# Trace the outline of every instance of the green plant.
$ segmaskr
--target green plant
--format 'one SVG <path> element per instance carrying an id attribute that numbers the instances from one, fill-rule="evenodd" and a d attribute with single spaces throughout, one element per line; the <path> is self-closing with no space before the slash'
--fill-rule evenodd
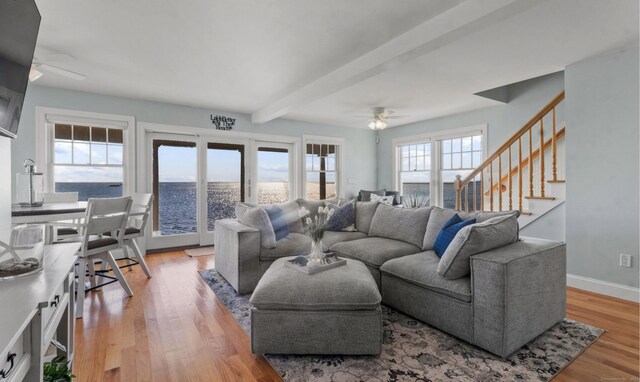
<path id="1" fill-rule="evenodd" d="M 43 368 L 43 382 L 62 382 L 71 381 L 75 377 L 69 367 L 69 361 L 64 357 L 59 356 L 54 358 L 51 362 L 44 363 Z"/>

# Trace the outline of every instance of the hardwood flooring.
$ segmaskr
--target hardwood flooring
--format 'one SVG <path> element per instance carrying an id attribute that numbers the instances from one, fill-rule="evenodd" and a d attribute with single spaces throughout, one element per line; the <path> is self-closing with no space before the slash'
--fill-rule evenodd
<path id="1" fill-rule="evenodd" d="M 76 320 L 76 349 L 74 372 L 79 382 L 120 381 L 275 381 L 282 380 L 263 357 L 251 354 L 248 337 L 197 273 L 198 270 L 214 267 L 214 256 L 190 258 L 182 251 L 149 254 L 146 258 L 154 278 L 147 279 L 139 266 L 123 271 L 134 292 L 134 297 L 128 298 L 120 286 L 113 284 L 86 296 L 84 318 Z M 639 305 L 626 301 L 568 288 L 568 316 L 573 319 L 608 330 L 603 336 L 557 376 L 556 381 L 637 381 L 639 376 Z"/>

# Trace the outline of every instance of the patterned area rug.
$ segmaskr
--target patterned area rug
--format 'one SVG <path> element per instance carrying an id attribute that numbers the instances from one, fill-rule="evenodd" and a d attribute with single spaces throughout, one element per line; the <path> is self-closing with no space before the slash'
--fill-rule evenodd
<path id="1" fill-rule="evenodd" d="M 506 359 L 502 359 L 403 314 L 389 307 L 383 306 L 384 341 L 381 356 L 300 356 L 264 355 L 285 381 L 457 381 L 548 381 L 593 343 L 605 331 L 578 322 L 566 319 L 538 337 Z M 250 332 L 250 295 L 239 295 L 214 269 L 199 272 L 205 281 L 246 332 Z"/>

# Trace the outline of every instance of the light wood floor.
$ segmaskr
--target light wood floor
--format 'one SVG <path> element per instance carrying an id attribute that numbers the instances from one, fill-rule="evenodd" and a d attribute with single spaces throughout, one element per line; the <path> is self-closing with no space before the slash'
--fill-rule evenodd
<path id="1" fill-rule="evenodd" d="M 86 300 L 84 317 L 76 321 L 76 354 L 74 372 L 79 382 L 90 381 L 280 381 L 279 377 L 263 357 L 250 354 L 248 337 L 200 277 L 196 270 L 212 268 L 214 264 L 213 256 L 190 258 L 180 251 L 147 255 L 147 260 L 154 278 L 148 280 L 138 266 L 124 273 L 136 295 L 129 299 L 116 283 L 89 295 Z M 612 381 L 639 380 L 639 305 L 570 288 L 568 292 L 568 316 L 573 319 L 606 329 L 606 333 L 558 376 L 554 381 Z"/>

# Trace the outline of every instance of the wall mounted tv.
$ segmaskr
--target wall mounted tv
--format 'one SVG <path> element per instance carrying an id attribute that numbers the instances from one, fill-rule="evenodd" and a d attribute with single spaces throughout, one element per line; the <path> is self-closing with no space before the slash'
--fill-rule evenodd
<path id="1" fill-rule="evenodd" d="M 0 135 L 16 138 L 25 94 L 34 53 L 41 17 L 34 0 L 0 0 Z"/>

